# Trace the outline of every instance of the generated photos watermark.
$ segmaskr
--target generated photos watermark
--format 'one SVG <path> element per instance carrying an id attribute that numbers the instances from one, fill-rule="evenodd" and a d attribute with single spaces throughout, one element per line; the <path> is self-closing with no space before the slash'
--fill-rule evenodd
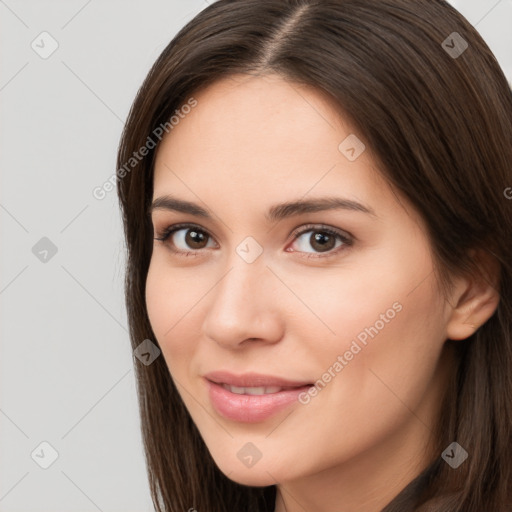
<path id="1" fill-rule="evenodd" d="M 169 133 L 173 128 L 179 124 L 180 120 L 186 117 L 198 103 L 196 99 L 192 97 L 179 109 L 175 110 L 175 115 L 171 116 L 169 120 L 161 124 L 152 131 L 151 135 L 148 136 L 144 145 L 140 147 L 138 151 L 134 151 L 133 155 L 113 174 L 101 185 L 95 187 L 92 191 L 93 197 L 98 200 L 103 200 L 109 192 L 113 191 L 117 180 L 121 180 L 136 167 L 141 160 L 147 155 L 151 149 L 154 149 L 161 140 L 165 133 Z"/>
<path id="2" fill-rule="evenodd" d="M 367 346 L 370 337 L 372 339 L 379 334 L 386 325 L 390 323 L 403 308 L 401 302 L 395 301 L 391 308 L 387 309 L 385 313 L 381 313 L 379 319 L 375 321 L 373 325 L 369 327 L 365 327 L 353 340 L 349 348 L 345 351 L 343 355 L 338 355 L 336 360 L 319 379 L 315 383 L 315 384 L 306 391 L 302 392 L 297 398 L 300 403 L 305 405 L 309 403 L 313 397 L 317 396 L 318 392 L 324 389 L 328 383 L 348 365 L 351 360 Z"/>

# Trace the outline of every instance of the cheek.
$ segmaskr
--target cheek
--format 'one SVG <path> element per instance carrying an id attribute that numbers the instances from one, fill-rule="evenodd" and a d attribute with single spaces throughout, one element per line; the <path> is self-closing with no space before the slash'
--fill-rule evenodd
<path id="1" fill-rule="evenodd" d="M 395 273 L 395 278 L 381 279 L 379 289 L 367 292 L 354 287 L 350 300 L 340 296 L 334 298 L 336 306 L 326 307 L 320 310 L 338 336 L 323 337 L 324 344 L 309 345 L 308 353 L 303 354 L 316 370 L 317 395 L 303 398 L 308 418 L 322 418 L 325 436 L 316 440 L 319 453 L 325 453 L 326 458 L 349 457 L 382 440 L 414 417 L 411 411 L 416 411 L 419 418 L 428 426 L 431 422 L 426 412 L 436 399 L 431 393 L 430 385 L 435 374 L 443 341 L 441 323 L 442 313 L 431 275 L 412 294 L 408 279 L 398 280 Z M 419 410 L 420 404 L 431 404 L 425 409 Z"/>
<path id="2" fill-rule="evenodd" d="M 413 334 L 418 343 L 423 337 L 429 338 L 438 323 L 439 316 L 442 312 L 439 294 L 433 283 L 432 262 L 427 248 L 420 244 L 414 249 L 402 246 L 397 242 L 391 247 L 383 247 L 357 256 L 336 267 L 321 272 L 317 269 L 306 269 L 299 273 L 289 271 L 284 280 L 299 298 L 308 307 L 309 312 L 296 299 L 294 305 L 289 303 L 290 310 L 303 311 L 304 315 L 291 315 L 288 327 L 299 340 L 310 340 L 313 345 L 309 347 L 312 355 L 317 354 L 319 350 L 331 359 L 349 349 L 353 340 L 360 342 L 361 347 L 378 349 L 389 338 L 390 345 L 385 348 L 400 351 L 402 344 L 410 345 L 409 339 Z M 325 365 L 329 361 L 324 359 L 321 364 Z"/>
<path id="3" fill-rule="evenodd" d="M 335 270 L 318 281 L 308 279 L 309 288 L 295 281 L 296 288 L 311 308 L 330 330 L 331 334 L 318 322 L 313 322 L 322 329 L 321 343 L 312 336 L 312 323 L 303 321 L 302 330 L 296 335 L 310 340 L 307 356 L 321 381 L 336 380 L 337 384 L 327 386 L 340 389 L 340 400 L 356 401 L 362 407 L 381 406 L 383 399 L 388 401 L 392 393 L 379 377 L 394 390 L 415 401 L 425 389 L 435 370 L 444 341 L 443 304 L 432 270 L 432 260 L 426 242 L 420 238 L 413 240 L 403 237 L 384 249 L 368 252 L 368 257 L 357 261 L 357 266 Z"/>
<path id="4" fill-rule="evenodd" d="M 415 288 L 410 282 L 420 282 L 425 277 L 422 272 L 381 277 L 379 289 L 366 294 L 359 290 L 359 295 L 353 290 L 353 302 L 343 300 L 343 310 L 338 310 L 338 321 L 333 321 L 334 329 L 341 334 L 337 342 L 329 342 L 329 350 L 323 350 L 323 371 L 327 372 L 330 367 L 337 378 L 317 395 L 324 395 L 335 409 L 346 411 L 351 420 L 343 420 L 345 435 L 356 443 L 364 429 L 369 437 L 377 435 L 376 424 L 368 425 L 367 417 L 378 417 L 381 431 L 389 430 L 408 417 L 430 393 L 429 387 L 435 374 L 444 341 L 443 314 L 440 298 L 432 274 Z M 323 399 L 318 401 L 319 408 Z M 341 363 L 337 356 L 342 356 Z"/>

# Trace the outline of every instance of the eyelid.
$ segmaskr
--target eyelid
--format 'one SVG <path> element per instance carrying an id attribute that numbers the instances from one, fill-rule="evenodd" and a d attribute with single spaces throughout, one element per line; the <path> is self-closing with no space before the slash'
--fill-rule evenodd
<path id="1" fill-rule="evenodd" d="M 310 223 L 301 226 L 295 229 L 291 234 L 295 239 L 306 232 L 311 231 L 326 231 L 334 234 L 339 236 L 347 241 L 356 239 L 355 237 L 348 232 L 344 230 L 339 229 L 329 225 L 320 223 Z"/>

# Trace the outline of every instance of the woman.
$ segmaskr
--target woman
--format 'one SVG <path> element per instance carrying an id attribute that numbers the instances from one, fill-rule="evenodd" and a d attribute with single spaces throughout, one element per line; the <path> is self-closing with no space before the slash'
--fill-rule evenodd
<path id="1" fill-rule="evenodd" d="M 500 512 L 512 509 L 512 206 L 510 190 L 512 183 L 512 92 L 492 53 L 472 26 L 443 0 L 221 0 L 206 8 L 181 30 L 153 65 L 133 104 L 118 151 L 118 188 L 128 250 L 126 293 L 132 345 L 138 355 L 144 342 L 144 357 L 136 363 L 143 435 L 153 501 L 158 511 L 394 511 Z"/>

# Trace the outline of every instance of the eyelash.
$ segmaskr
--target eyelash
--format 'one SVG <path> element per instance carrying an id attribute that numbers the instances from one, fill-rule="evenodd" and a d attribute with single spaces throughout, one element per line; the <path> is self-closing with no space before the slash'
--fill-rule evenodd
<path id="1" fill-rule="evenodd" d="M 343 245 L 324 254 L 320 253 L 306 253 L 299 251 L 292 251 L 298 253 L 300 257 L 308 258 L 326 258 L 334 256 L 348 247 L 353 245 L 353 236 L 349 235 L 324 225 L 313 224 L 309 224 L 303 227 L 299 230 L 292 233 L 294 241 L 304 234 L 311 231 L 325 233 L 336 237 L 342 241 Z M 172 234 L 180 230 L 187 228 L 192 228 L 203 233 L 212 238 L 207 231 L 197 225 L 189 223 L 183 223 L 170 226 L 158 233 L 158 236 L 153 239 L 165 243 Z M 169 245 L 169 249 L 174 253 L 184 257 L 195 257 L 199 256 L 203 249 L 188 251 L 178 250 Z"/>

